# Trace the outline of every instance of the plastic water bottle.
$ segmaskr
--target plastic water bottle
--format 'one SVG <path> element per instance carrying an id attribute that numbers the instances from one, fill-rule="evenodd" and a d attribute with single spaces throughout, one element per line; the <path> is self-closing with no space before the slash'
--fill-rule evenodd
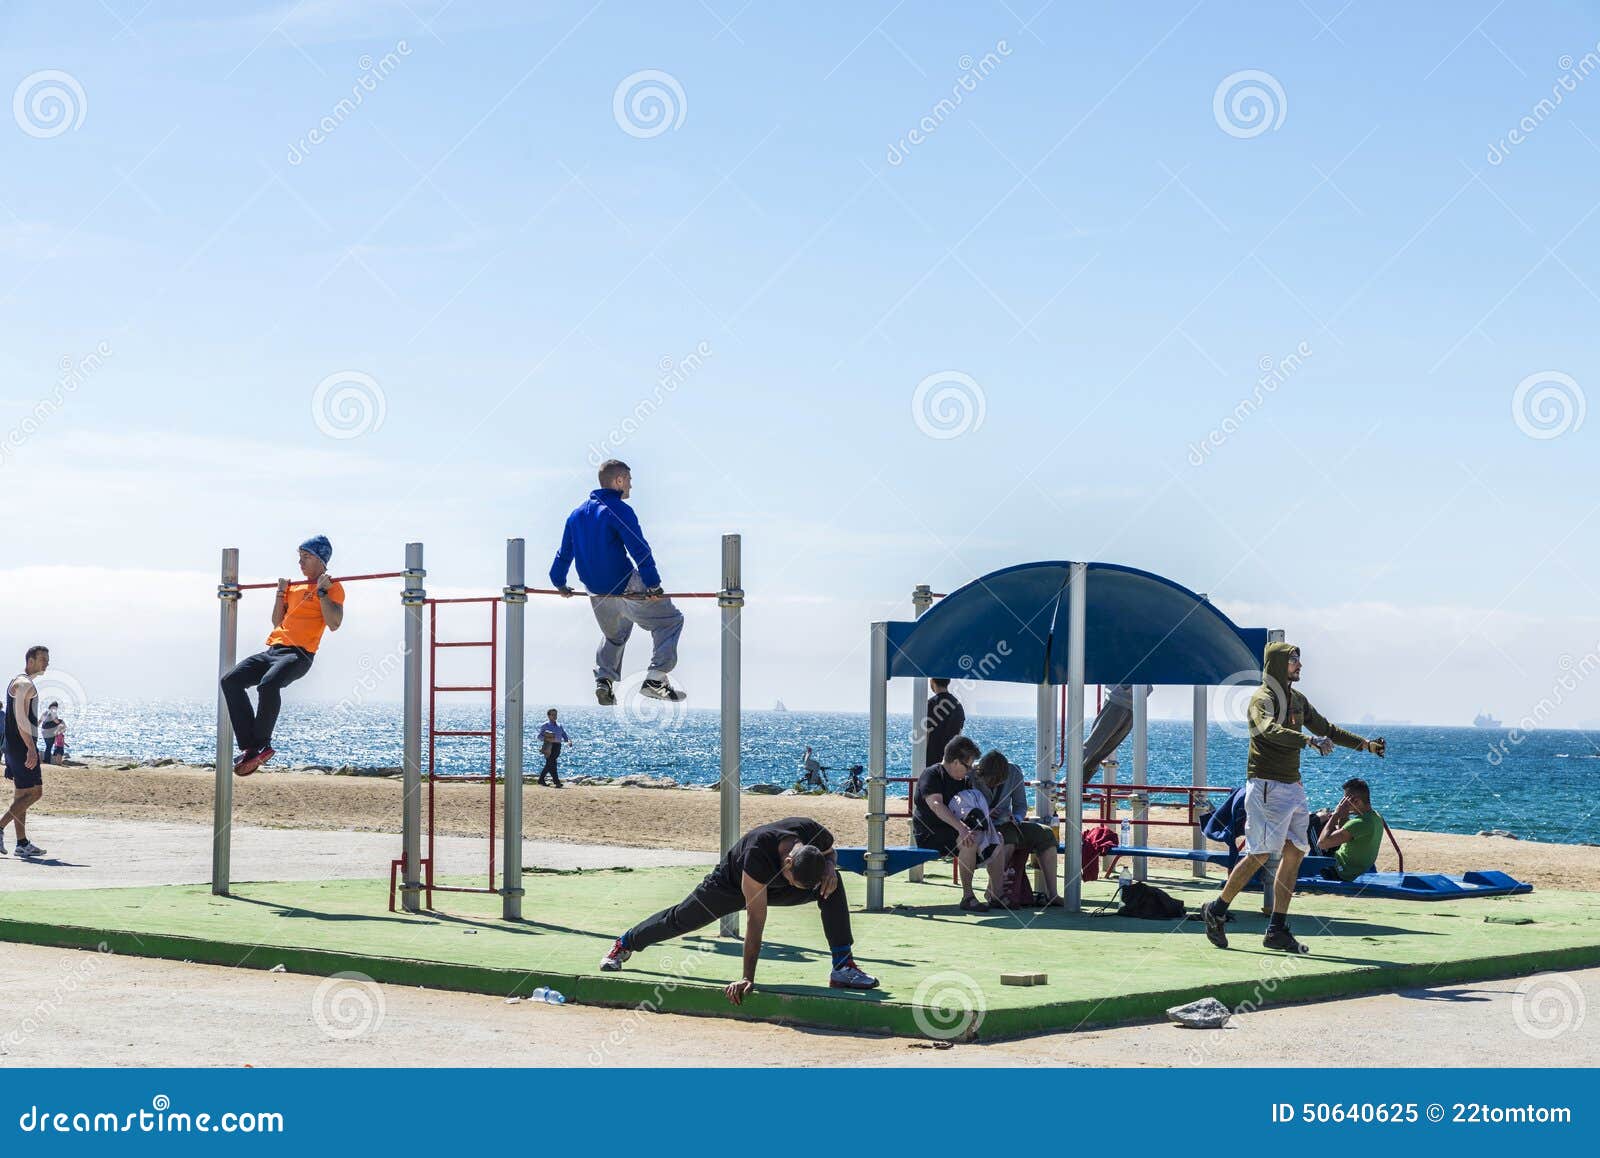
<path id="1" fill-rule="evenodd" d="M 1132 882 L 1131 873 L 1127 867 L 1123 866 L 1119 871 L 1119 885 L 1118 883 L 1119 894 L 1125 896 L 1128 889 Z"/>
<path id="2" fill-rule="evenodd" d="M 535 989 L 529 996 L 529 1001 L 541 1002 L 556 1005 L 565 1004 L 566 999 L 560 992 L 548 987 L 542 986 Z"/>
<path id="3" fill-rule="evenodd" d="M 1124 848 L 1131 847 L 1131 825 L 1129 820 L 1125 818 L 1120 821 L 1119 845 Z"/>

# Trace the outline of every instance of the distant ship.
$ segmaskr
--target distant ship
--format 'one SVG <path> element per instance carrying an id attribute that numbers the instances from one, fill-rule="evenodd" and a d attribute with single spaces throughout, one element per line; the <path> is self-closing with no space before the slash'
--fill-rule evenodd
<path id="1" fill-rule="evenodd" d="M 773 710 L 777 712 L 786 712 L 789 710 L 780 698 L 776 702 Z"/>
<path id="2" fill-rule="evenodd" d="M 1494 717 L 1490 714 L 1481 712 L 1474 717 L 1473 726 L 1481 728 L 1498 728 L 1502 727 L 1502 722 Z"/>

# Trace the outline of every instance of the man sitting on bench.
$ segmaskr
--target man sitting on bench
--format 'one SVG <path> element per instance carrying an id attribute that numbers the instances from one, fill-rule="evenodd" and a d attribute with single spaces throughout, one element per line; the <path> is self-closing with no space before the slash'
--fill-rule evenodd
<path id="1" fill-rule="evenodd" d="M 1311 815 L 1307 838 L 1318 851 L 1332 853 L 1336 864 L 1324 874 L 1348 882 L 1373 869 L 1385 830 L 1383 818 L 1372 806 L 1369 785 L 1361 778 L 1352 778 L 1342 785 L 1344 797 L 1334 810 L 1321 810 Z"/>
<path id="2" fill-rule="evenodd" d="M 858 968 L 853 958 L 850 913 L 836 865 L 833 834 L 809 817 L 792 817 L 752 829 L 742 837 L 684 901 L 655 914 L 621 935 L 600 963 L 601 972 L 618 972 L 633 953 L 705 926 L 729 914 L 747 910 L 742 978 L 724 987 L 728 1002 L 738 1006 L 753 989 L 768 905 L 791 906 L 816 902 L 832 957 L 829 987 L 862 990 L 876 988 L 879 980 Z"/>
<path id="3" fill-rule="evenodd" d="M 987 912 L 992 904 L 1003 904 L 1003 875 L 1012 851 L 990 833 L 975 828 L 967 822 L 973 815 L 960 816 L 950 807 L 965 791 L 981 791 L 971 781 L 971 773 L 981 754 L 976 743 L 965 736 L 956 736 L 947 743 L 941 763 L 928 766 L 918 778 L 912 821 L 913 836 L 917 846 L 957 858 L 963 893 L 960 908 L 965 911 Z M 990 854 L 985 858 L 989 882 L 986 900 L 980 900 L 973 894 L 973 879 L 981 851 Z"/>

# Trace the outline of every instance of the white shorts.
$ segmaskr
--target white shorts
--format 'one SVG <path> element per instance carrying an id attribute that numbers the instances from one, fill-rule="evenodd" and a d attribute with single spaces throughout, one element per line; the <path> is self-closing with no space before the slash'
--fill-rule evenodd
<path id="1" fill-rule="evenodd" d="M 1247 781 L 1245 797 L 1245 851 L 1247 855 L 1280 855 L 1286 843 L 1292 843 L 1303 852 L 1310 851 L 1307 836 L 1309 817 L 1307 798 L 1303 782 L 1285 783 L 1252 777 Z"/>

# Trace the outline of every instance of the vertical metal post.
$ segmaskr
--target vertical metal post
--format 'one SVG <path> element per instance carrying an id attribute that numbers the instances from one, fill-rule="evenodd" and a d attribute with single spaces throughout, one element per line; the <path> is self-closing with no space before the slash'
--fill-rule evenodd
<path id="1" fill-rule="evenodd" d="M 721 620 L 720 785 L 720 843 L 724 854 L 740 839 L 741 741 L 741 611 L 745 600 L 742 587 L 741 538 L 740 534 L 724 534 L 722 538 L 722 583 L 718 598 Z M 740 917 L 735 913 L 723 917 L 719 928 L 723 936 L 740 936 Z"/>
<path id="2" fill-rule="evenodd" d="M 212 893 L 219 896 L 229 896 L 231 869 L 231 832 L 233 785 L 232 769 L 233 729 L 219 680 L 237 663 L 238 606 L 240 598 L 238 548 L 223 548 L 221 558 L 220 582 L 217 593 L 219 601 L 219 654 L 212 862 Z"/>
<path id="3" fill-rule="evenodd" d="M 524 695 L 526 590 L 525 581 L 525 540 L 515 537 L 506 542 L 506 584 L 503 595 L 505 606 L 505 666 L 504 673 L 505 779 L 502 883 L 503 919 L 510 921 L 522 921 L 523 880 L 522 869 L 525 699 Z"/>
<path id="4" fill-rule="evenodd" d="M 1148 783 L 1148 697 L 1145 684 L 1133 684 L 1132 727 L 1133 751 L 1132 782 L 1136 790 L 1141 789 Z M 1148 799 L 1142 791 L 1136 791 L 1133 802 L 1132 837 L 1135 846 L 1147 848 L 1147 833 Z M 1147 881 L 1148 858 L 1136 856 L 1133 860 L 1133 879 Z"/>
<path id="5" fill-rule="evenodd" d="M 1087 603 L 1086 598 L 1087 564 L 1073 563 L 1070 570 L 1069 585 L 1067 749 L 1066 754 L 1067 790 L 1064 805 L 1065 818 L 1064 897 L 1066 911 L 1081 912 L 1083 787 L 1084 779 L 1084 700 Z"/>
<path id="6" fill-rule="evenodd" d="M 404 621 L 404 680 L 402 777 L 403 789 L 402 816 L 402 908 L 408 912 L 421 912 L 421 803 L 422 769 L 421 744 L 423 643 L 423 611 L 426 598 L 423 547 L 422 543 L 407 543 L 405 549 L 404 588 L 401 595 Z"/>
<path id="7" fill-rule="evenodd" d="M 869 731 L 867 805 L 867 850 L 866 855 L 867 899 L 867 911 L 882 911 L 885 903 L 886 855 L 885 851 L 887 762 L 888 666 L 888 640 L 887 623 L 879 621 L 871 624 L 869 648 Z"/>
<path id="8" fill-rule="evenodd" d="M 1202 787 L 1207 786 L 1208 689 L 1205 685 L 1196 685 L 1193 689 L 1193 786 Z M 1203 851 L 1207 848 L 1205 836 L 1197 825 L 1192 832 L 1192 843 L 1195 851 Z M 1207 878 L 1207 864 L 1201 859 L 1192 862 L 1192 875 L 1197 878 Z M 1199 801 L 1194 805 L 1199 811 Z"/>
<path id="9" fill-rule="evenodd" d="M 1038 685 L 1036 692 L 1036 758 L 1035 767 L 1036 815 L 1040 821 L 1049 824 L 1056 815 L 1052 790 L 1055 780 L 1054 754 L 1056 749 L 1056 727 L 1055 686 L 1047 681 Z"/>
<path id="10" fill-rule="evenodd" d="M 925 767 L 943 758 L 941 753 L 929 753 L 927 749 L 927 735 L 923 724 L 929 692 L 928 678 L 919 676 L 913 678 L 911 685 L 911 750 L 912 754 L 910 774 L 917 777 Z M 920 619 L 933 605 L 932 587 L 924 583 L 914 586 L 912 594 L 913 617 Z"/>

